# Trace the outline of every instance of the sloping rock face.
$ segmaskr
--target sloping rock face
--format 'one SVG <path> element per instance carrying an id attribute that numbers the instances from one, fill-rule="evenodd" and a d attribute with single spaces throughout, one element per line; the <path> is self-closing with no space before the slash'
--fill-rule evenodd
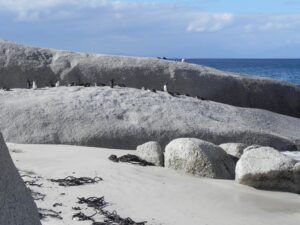
<path id="1" fill-rule="evenodd" d="M 300 117 L 300 87 L 282 82 L 274 81 L 268 79 L 244 77 L 229 73 L 219 71 L 211 68 L 190 64 L 151 58 L 125 57 L 90 54 L 83 54 L 63 51 L 35 48 L 0 40 L 0 87 L 4 86 L 12 88 L 25 88 L 27 79 L 38 81 L 37 82 L 38 87 L 49 86 L 49 82 L 55 83 L 55 80 L 60 80 L 63 85 L 74 82 L 77 83 L 108 83 L 110 79 L 114 79 L 118 83 L 126 84 L 129 87 L 133 87 L 138 88 L 145 87 L 157 89 L 162 89 L 164 84 L 168 82 L 169 90 L 182 93 L 183 94 L 187 93 L 193 96 L 199 96 L 214 101 L 242 107 L 259 108 L 279 113 L 296 117 Z"/>
<path id="2" fill-rule="evenodd" d="M 41 225 L 39 218 L 36 206 L 32 199 L 30 191 L 26 187 L 17 170 L 14 165 L 10 156 L 8 150 L 1 133 L 0 134 L 0 206 L 1 204 L 0 213 L 0 225 Z"/>
<path id="3" fill-rule="evenodd" d="M 236 182 L 242 184 L 248 185 L 257 188 L 271 190 L 287 191 L 291 192 L 300 193 L 300 184 L 299 180 L 300 174 L 299 166 L 295 164 L 298 162 L 288 157 L 276 150 L 272 148 L 268 147 L 262 147 L 260 148 L 253 149 L 244 153 L 241 158 L 238 162 L 236 166 Z"/>
<path id="4" fill-rule="evenodd" d="M 137 147 L 137 155 L 142 159 L 152 163 L 157 166 L 163 166 L 164 164 L 164 156 L 163 151 L 159 143 L 154 141 L 151 141 L 138 146 Z"/>
<path id="5" fill-rule="evenodd" d="M 211 143 L 203 141 L 199 139 L 191 138 L 181 138 L 172 141 L 166 146 L 165 151 L 165 167 L 181 171 L 185 173 L 203 177 L 213 178 L 220 179 L 234 179 L 235 175 L 234 176 L 235 164 L 231 157 L 221 148 Z"/>
<path id="6" fill-rule="evenodd" d="M 0 128 L 6 141 L 18 143 L 32 143 L 65 144 L 127 149 L 134 149 L 138 146 L 149 141 L 158 141 L 163 147 L 173 139 L 184 137 L 194 137 L 217 144 L 232 142 L 240 142 L 250 145 L 257 144 L 265 146 L 270 146 L 283 151 L 292 151 L 297 150 L 296 140 L 300 137 L 300 119 L 289 117 L 263 110 L 240 108 L 215 102 L 198 100 L 190 97 L 175 97 L 163 92 L 156 93 L 130 88 L 88 87 L 59 87 L 57 88 L 48 88 L 35 90 L 17 89 L 8 92 L 0 90 Z"/>
<path id="7" fill-rule="evenodd" d="M 244 149 L 248 148 L 246 147 L 248 146 L 242 143 L 225 143 L 220 145 L 219 145 L 226 153 L 234 157 L 239 158 L 240 158 L 243 153 Z"/>

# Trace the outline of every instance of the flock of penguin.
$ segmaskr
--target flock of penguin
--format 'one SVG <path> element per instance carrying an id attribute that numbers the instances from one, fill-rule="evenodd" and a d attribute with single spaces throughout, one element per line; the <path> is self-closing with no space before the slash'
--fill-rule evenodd
<path id="1" fill-rule="evenodd" d="M 187 96 L 188 97 L 192 97 L 188 94 L 182 94 L 178 92 L 170 92 L 168 89 L 168 83 L 164 84 L 164 85 L 162 90 L 159 90 L 165 92 L 172 96 L 177 97 L 183 95 Z M 28 78 L 27 81 L 27 89 L 31 89 L 35 90 L 39 88 L 38 87 L 36 81 L 30 81 Z M 120 87 L 126 87 L 126 85 L 122 84 L 115 83 L 114 79 L 111 79 L 109 84 L 110 88 L 113 88 L 117 86 Z M 67 85 L 70 86 L 76 86 L 91 87 L 91 83 L 80 83 L 78 84 L 74 82 Z M 52 82 L 49 83 L 49 86 L 52 87 L 59 87 L 60 85 L 60 81 L 58 80 L 57 79 L 54 83 Z M 149 89 L 144 87 L 140 88 L 143 90 L 150 91 L 155 93 L 158 91 L 155 89 Z M 94 85 L 95 87 L 100 86 L 106 86 L 106 84 L 102 83 L 94 83 Z M 196 99 L 203 100 L 208 100 L 204 98 L 199 96 L 195 96 Z M 6 91 L 10 91 L 10 88 L 4 87 L 3 86 L 2 90 Z"/>

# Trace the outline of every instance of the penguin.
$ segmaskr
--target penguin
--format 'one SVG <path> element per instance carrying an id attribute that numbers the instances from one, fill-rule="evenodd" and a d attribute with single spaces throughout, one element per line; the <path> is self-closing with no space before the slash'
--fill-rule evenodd
<path id="1" fill-rule="evenodd" d="M 172 96 L 175 96 L 173 92 L 168 92 L 170 91 L 166 92 Z"/>
<path id="2" fill-rule="evenodd" d="M 110 82 L 110 87 L 113 88 L 114 88 L 114 79 L 111 79 Z"/>
<path id="3" fill-rule="evenodd" d="M 169 83 L 166 83 L 163 87 L 164 92 L 168 92 L 167 84 Z"/>
<path id="4" fill-rule="evenodd" d="M 33 81 L 32 84 L 32 89 L 35 90 L 37 89 L 37 85 L 35 81 Z"/>
<path id="5" fill-rule="evenodd" d="M 28 78 L 27 80 L 27 89 L 28 89 L 32 88 L 32 84 Z"/>
<path id="6" fill-rule="evenodd" d="M 55 84 L 55 87 L 59 87 L 60 85 L 60 83 L 58 79 Z"/>
<path id="7" fill-rule="evenodd" d="M 4 86 L 3 88 L 0 88 L 1 89 L 5 91 L 10 91 L 12 90 L 8 87 Z"/>
<path id="8" fill-rule="evenodd" d="M 203 100 L 207 100 L 205 98 L 198 96 L 196 96 L 196 99 Z"/>
<path id="9" fill-rule="evenodd" d="M 98 86 L 96 82 L 94 83 L 94 87 L 97 87 Z"/>
<path id="10" fill-rule="evenodd" d="M 185 61 L 184 57 L 183 59 L 182 57 L 181 62 L 184 63 Z"/>

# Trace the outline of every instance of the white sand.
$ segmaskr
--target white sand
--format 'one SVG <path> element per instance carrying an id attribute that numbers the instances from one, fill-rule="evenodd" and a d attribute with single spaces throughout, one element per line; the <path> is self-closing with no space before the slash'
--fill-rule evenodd
<path id="1" fill-rule="evenodd" d="M 43 187 L 32 187 L 33 190 L 47 194 L 45 201 L 37 201 L 38 206 L 50 209 L 55 202 L 63 203 L 63 207 L 59 206 L 53 209 L 62 212 L 63 220 L 50 219 L 42 222 L 44 225 L 79 224 L 91 224 L 91 222 L 82 222 L 72 221 L 71 216 L 76 212 L 71 209 L 76 203 L 77 197 L 104 196 L 107 201 L 111 203 L 110 210 L 117 210 L 122 217 L 130 217 L 138 222 L 146 220 L 148 224 L 185 225 L 299 225 L 300 217 L 300 195 L 288 193 L 261 191 L 248 187 L 234 184 L 234 181 L 203 179 L 184 175 L 164 168 L 152 167 L 141 167 L 129 164 L 110 162 L 107 158 L 112 154 L 120 155 L 135 152 L 129 151 L 82 147 L 51 145 L 30 145 L 8 144 L 11 154 L 18 169 L 22 171 L 30 171 L 42 176 Z M 70 175 L 95 177 L 100 176 L 105 180 L 99 183 L 77 187 L 61 187 L 46 180 L 52 178 L 63 178 Z M 90 215 L 93 211 L 83 211 Z M 60 193 L 67 193 L 62 197 Z"/>

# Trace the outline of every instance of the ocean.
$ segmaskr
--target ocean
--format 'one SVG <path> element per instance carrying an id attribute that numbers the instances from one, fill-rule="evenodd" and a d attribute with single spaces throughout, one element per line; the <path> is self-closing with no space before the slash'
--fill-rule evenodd
<path id="1" fill-rule="evenodd" d="M 186 62 L 191 63 L 203 65 L 215 68 L 217 69 L 231 72 L 240 73 L 243 75 L 251 75 L 270 78 L 277 80 L 286 81 L 295 84 L 300 85 L 300 59 L 186 59 Z"/>

